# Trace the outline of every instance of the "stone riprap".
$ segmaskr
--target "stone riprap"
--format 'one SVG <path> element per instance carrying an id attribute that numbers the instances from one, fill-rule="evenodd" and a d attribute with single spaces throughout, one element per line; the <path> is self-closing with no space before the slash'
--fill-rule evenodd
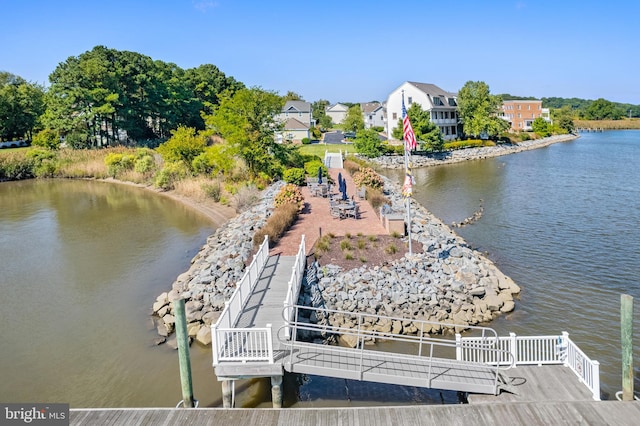
<path id="1" fill-rule="evenodd" d="M 261 199 L 256 205 L 227 222 L 208 238 L 206 243 L 192 260 L 188 271 L 178 276 L 169 292 L 162 293 L 153 305 L 153 313 L 157 315 L 156 326 L 160 338 L 156 340 L 157 345 L 163 343 L 174 330 L 174 319 L 171 301 L 184 297 L 188 335 L 205 345 L 211 344 L 210 325 L 216 322 L 227 301 L 235 291 L 236 283 L 240 281 L 250 260 L 253 249 L 253 239 L 255 232 L 263 226 L 273 210 L 274 197 L 285 182 L 278 182 L 263 191 Z M 168 343 L 173 344 L 171 339 Z"/>
<path id="2" fill-rule="evenodd" d="M 516 144 L 502 144 L 494 146 L 463 149 L 431 154 L 424 156 L 413 155 L 411 161 L 414 168 L 456 163 L 471 160 L 475 160 L 505 155 L 543 147 L 556 143 L 572 140 L 578 138 L 579 136 L 571 134 L 565 135 L 556 135 L 545 138 L 520 142 Z M 404 157 L 400 155 L 393 156 L 383 156 L 369 160 L 382 167 L 392 169 L 404 168 Z"/>
<path id="3" fill-rule="evenodd" d="M 423 244 L 423 252 L 404 257 L 387 265 L 371 267 L 364 266 L 347 272 L 335 265 L 323 265 L 317 269 L 317 285 L 322 295 L 323 303 L 328 309 L 436 322 L 455 324 L 457 332 L 469 326 L 488 322 L 502 313 L 514 310 L 514 295 L 520 292 L 519 286 L 503 273 L 488 259 L 468 246 L 465 241 L 424 208 L 412 201 L 412 238 Z M 413 334 L 419 330 L 411 321 L 392 321 L 381 318 L 378 323 L 366 325 L 377 331 L 404 334 Z M 400 194 L 400 188 L 384 177 L 387 196 L 392 202 L 392 208 L 403 210 L 404 201 Z M 349 327 L 356 326 L 350 317 L 343 315 L 330 315 L 329 322 L 333 327 Z M 441 325 L 434 325 L 425 332 L 436 333 L 444 331 Z M 355 345 L 355 341 L 343 343 Z"/>

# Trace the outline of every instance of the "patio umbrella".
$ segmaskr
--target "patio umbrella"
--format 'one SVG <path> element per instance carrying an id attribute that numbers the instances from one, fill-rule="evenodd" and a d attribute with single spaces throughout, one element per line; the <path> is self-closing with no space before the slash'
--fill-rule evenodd
<path id="1" fill-rule="evenodd" d="M 340 171 L 338 174 L 338 189 L 341 190 L 342 186 L 340 185 L 342 185 L 341 181 L 342 183 L 342 176 Z"/>
<path id="2" fill-rule="evenodd" d="M 318 173 L 318 183 L 321 184 L 322 184 L 322 168 L 323 167 L 319 166 Z"/>
<path id="3" fill-rule="evenodd" d="M 343 195 L 342 194 L 342 199 L 343 201 L 348 199 L 347 193 L 346 180 L 343 178 L 340 184 L 340 189 Z"/>

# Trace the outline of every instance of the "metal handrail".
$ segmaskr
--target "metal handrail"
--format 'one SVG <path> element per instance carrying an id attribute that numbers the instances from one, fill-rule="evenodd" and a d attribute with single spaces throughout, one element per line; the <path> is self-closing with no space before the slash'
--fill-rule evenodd
<path id="1" fill-rule="evenodd" d="M 292 268 L 292 273 L 288 284 L 287 295 L 284 302 L 284 308 L 287 312 L 285 315 L 285 321 L 289 321 L 293 320 L 294 309 L 288 308 L 297 302 L 300 290 L 302 279 L 304 274 L 304 270 L 306 266 L 306 254 L 305 235 L 302 235 L 301 240 L 294 264 Z M 286 338 L 289 338 L 288 333 Z"/>
<path id="2" fill-rule="evenodd" d="M 356 336 L 356 347 L 351 349 L 335 347 L 327 348 L 325 344 L 324 350 L 339 351 L 360 351 L 360 358 L 359 373 L 361 378 L 363 373 L 363 360 L 365 351 L 374 352 L 379 356 L 386 356 L 385 352 L 365 348 L 365 341 L 372 339 L 381 339 L 399 342 L 417 344 L 418 348 L 415 354 L 407 353 L 388 353 L 392 358 L 411 359 L 416 356 L 429 361 L 429 379 L 431 375 L 431 369 L 434 360 L 460 361 L 455 356 L 450 358 L 434 357 L 434 348 L 440 347 L 458 350 L 461 343 L 455 340 L 438 337 L 432 337 L 424 331 L 426 325 L 431 326 L 435 325 L 450 328 L 462 327 L 458 324 L 444 323 L 406 318 L 382 316 L 371 314 L 356 313 L 296 305 L 289 307 L 295 310 L 294 320 L 288 320 L 287 307 L 283 310 L 283 317 L 286 324 L 278 330 L 277 336 L 281 341 L 289 346 L 289 364 L 294 365 L 293 356 L 295 346 L 314 345 L 307 343 L 301 343 L 296 341 L 298 330 L 316 331 L 325 334 Z M 493 365 L 482 362 L 466 362 L 466 364 L 475 364 L 495 373 L 495 385 L 497 390 L 500 371 L 510 368 L 514 362 L 512 354 L 496 347 L 497 333 L 492 328 L 476 326 L 465 326 L 483 334 L 476 347 L 491 353 L 499 353 L 500 357 L 511 358 L 513 362 L 509 366 Z M 301 310 L 336 314 L 356 317 L 358 322 L 356 328 L 339 326 L 328 324 L 316 324 L 296 321 Z M 422 332 L 417 335 L 411 335 L 380 331 L 363 327 L 364 319 L 387 319 L 393 321 L 409 321 L 420 324 Z M 280 330 L 290 330 L 290 334 L 281 339 Z M 423 355 L 423 347 L 428 347 L 428 355 Z"/>

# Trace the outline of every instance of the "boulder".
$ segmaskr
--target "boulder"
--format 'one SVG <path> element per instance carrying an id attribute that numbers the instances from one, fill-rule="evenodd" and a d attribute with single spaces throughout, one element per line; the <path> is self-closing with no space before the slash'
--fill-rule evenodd
<path id="1" fill-rule="evenodd" d="M 200 343 L 206 346 L 210 345 L 212 341 L 211 331 L 210 327 L 201 327 L 196 336 L 196 340 Z"/>

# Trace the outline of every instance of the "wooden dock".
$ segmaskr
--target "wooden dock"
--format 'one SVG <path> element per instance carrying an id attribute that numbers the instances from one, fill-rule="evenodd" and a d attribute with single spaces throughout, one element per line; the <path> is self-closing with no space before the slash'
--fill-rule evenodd
<path id="1" fill-rule="evenodd" d="M 321 408 L 301 409 L 295 408 L 273 409 L 218 409 L 214 408 L 188 409 L 145 408 L 135 409 L 70 409 L 70 425 L 221 425 L 253 425 L 268 426 L 295 425 L 332 426 L 336 425 L 371 426 L 405 425 L 409 426 L 424 425 L 458 426 L 479 425 L 543 425 L 574 424 L 631 426 L 637 425 L 640 418 L 640 402 L 600 401 L 549 401 L 545 402 L 520 402 L 471 405 L 467 404 L 387 407 L 337 408 Z"/>

